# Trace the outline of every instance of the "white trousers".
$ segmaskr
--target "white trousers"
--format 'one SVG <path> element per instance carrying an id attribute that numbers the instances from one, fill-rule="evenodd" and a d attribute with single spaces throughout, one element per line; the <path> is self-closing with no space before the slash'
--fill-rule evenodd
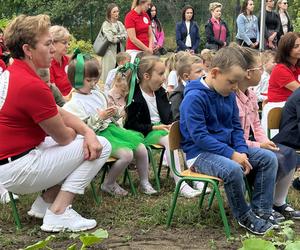
<path id="1" fill-rule="evenodd" d="M 16 160 L 4 165 L 0 165 L 0 183 L 9 191 L 19 194 L 24 194 L 37 192 L 54 186 L 61 183 L 61 190 L 77 194 L 83 194 L 86 187 L 100 170 L 110 155 L 111 151 L 111 144 L 103 137 L 98 137 L 99 142 L 102 144 L 103 148 L 101 155 L 98 159 L 91 161 L 84 160 L 83 143 L 84 139 L 82 136 L 78 135 L 73 142 L 65 146 L 60 146 L 50 137 L 46 137 L 45 141 L 42 143 L 35 149 L 31 151 L 26 155 Z"/>
<path id="2" fill-rule="evenodd" d="M 143 52 L 139 50 L 126 50 L 126 51 L 131 57 L 131 63 L 134 63 L 134 61 L 138 53 Z"/>

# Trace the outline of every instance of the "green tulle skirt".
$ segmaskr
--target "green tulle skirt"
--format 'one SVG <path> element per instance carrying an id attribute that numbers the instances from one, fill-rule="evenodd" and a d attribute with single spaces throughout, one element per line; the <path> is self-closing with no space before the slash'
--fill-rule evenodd
<path id="1" fill-rule="evenodd" d="M 145 137 L 144 142 L 144 144 L 147 146 L 154 144 L 158 144 L 161 137 L 168 135 L 168 132 L 164 130 L 152 130 L 152 131 L 148 133 L 149 134 Z"/>
<path id="2" fill-rule="evenodd" d="M 139 144 L 144 143 L 144 138 L 143 134 L 132 130 L 128 130 L 121 127 L 116 126 L 115 124 L 111 123 L 105 130 L 97 132 L 97 135 L 105 137 L 111 144 L 112 146 L 112 153 L 114 153 L 118 150 L 124 148 L 134 150 L 136 150 L 139 145 Z"/>

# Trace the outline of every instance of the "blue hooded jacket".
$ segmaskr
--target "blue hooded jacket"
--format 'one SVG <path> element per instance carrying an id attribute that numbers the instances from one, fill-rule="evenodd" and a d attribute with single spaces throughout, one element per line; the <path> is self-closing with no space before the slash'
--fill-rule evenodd
<path id="1" fill-rule="evenodd" d="M 248 147 L 243 136 L 243 131 L 240 124 L 238 107 L 237 107 L 235 94 L 233 93 L 226 97 L 219 94 L 214 90 L 208 88 L 201 83 L 202 79 L 199 78 L 188 83 L 185 89 L 185 95 L 180 108 L 180 129 L 182 136 L 181 146 L 186 154 L 188 160 L 197 157 L 202 152 L 208 152 L 230 158 L 235 151 L 248 154 Z"/>

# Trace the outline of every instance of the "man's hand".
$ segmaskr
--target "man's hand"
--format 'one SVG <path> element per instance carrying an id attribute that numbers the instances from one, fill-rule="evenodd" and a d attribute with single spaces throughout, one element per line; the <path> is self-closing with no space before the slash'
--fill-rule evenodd
<path id="1" fill-rule="evenodd" d="M 231 157 L 232 160 L 236 162 L 242 166 L 244 170 L 244 174 L 246 175 L 250 173 L 249 172 L 252 170 L 252 167 L 250 163 L 246 154 L 242 153 L 234 152 L 232 156 Z"/>
<path id="2" fill-rule="evenodd" d="M 103 147 L 98 140 L 94 132 L 91 129 L 85 133 L 84 138 L 83 148 L 84 152 L 84 159 L 87 160 L 91 161 L 96 159 L 100 157 Z"/>

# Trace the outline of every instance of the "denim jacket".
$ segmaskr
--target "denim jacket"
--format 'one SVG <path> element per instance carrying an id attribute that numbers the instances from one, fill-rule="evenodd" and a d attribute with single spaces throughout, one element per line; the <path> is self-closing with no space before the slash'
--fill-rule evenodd
<path id="1" fill-rule="evenodd" d="M 252 43 L 250 39 L 256 39 L 256 41 L 259 41 L 259 33 L 258 20 L 256 16 L 252 15 L 251 18 L 248 18 L 242 13 L 238 16 L 237 21 L 237 25 L 238 31 L 236 37 L 238 39 L 243 40 L 246 44 L 250 46 Z"/>

